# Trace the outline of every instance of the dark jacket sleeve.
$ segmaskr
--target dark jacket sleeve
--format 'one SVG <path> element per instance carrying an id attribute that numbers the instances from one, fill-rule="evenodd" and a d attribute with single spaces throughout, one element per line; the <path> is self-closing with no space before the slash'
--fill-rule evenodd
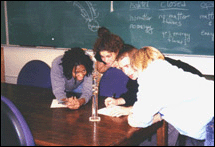
<path id="1" fill-rule="evenodd" d="M 169 63 L 178 67 L 179 68 L 183 69 L 184 71 L 191 72 L 191 73 L 199 75 L 201 77 L 203 77 L 202 73 L 197 69 L 194 67 L 186 63 L 179 60 L 176 60 L 169 57 L 165 57 L 165 60 L 169 62 Z"/>
<path id="2" fill-rule="evenodd" d="M 133 80 L 129 79 L 127 83 L 127 87 L 128 91 L 127 92 L 122 94 L 121 97 L 124 98 L 124 99 L 126 102 L 125 106 L 133 106 L 133 105 L 137 99 L 138 85 L 137 80 Z"/>

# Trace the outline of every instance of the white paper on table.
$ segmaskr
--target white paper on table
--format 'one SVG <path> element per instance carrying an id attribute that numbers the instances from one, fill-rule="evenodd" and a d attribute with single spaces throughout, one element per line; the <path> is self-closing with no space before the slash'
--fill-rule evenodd
<path id="1" fill-rule="evenodd" d="M 112 111 L 116 108 L 120 106 L 114 106 L 112 107 L 105 107 L 98 110 L 98 114 L 107 115 L 107 116 L 111 116 L 111 111 Z"/>
<path id="2" fill-rule="evenodd" d="M 51 104 L 50 108 L 66 108 L 67 106 L 63 104 L 59 104 L 57 99 L 53 99 Z"/>

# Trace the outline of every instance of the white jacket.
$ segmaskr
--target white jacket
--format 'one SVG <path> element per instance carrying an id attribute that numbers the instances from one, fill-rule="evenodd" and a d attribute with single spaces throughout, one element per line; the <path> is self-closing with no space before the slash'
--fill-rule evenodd
<path id="1" fill-rule="evenodd" d="M 137 81 L 139 85 L 137 96 L 137 100 L 134 105 L 132 110 L 132 114 L 128 116 L 128 122 L 131 126 L 136 127 L 147 127 L 151 125 L 153 119 L 153 115 L 159 112 L 164 115 L 162 118 L 175 127 L 181 134 L 197 139 L 201 140 L 205 139 L 206 135 L 206 126 L 209 121 L 213 118 L 214 114 L 214 81 L 210 81 L 204 78 L 182 70 L 170 64 L 164 60 L 156 60 L 151 63 L 139 76 Z"/>

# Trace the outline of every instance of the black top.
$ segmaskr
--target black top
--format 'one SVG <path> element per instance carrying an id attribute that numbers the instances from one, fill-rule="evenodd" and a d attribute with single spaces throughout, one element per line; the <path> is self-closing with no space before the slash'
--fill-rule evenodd
<path id="1" fill-rule="evenodd" d="M 138 86 L 139 86 L 137 82 L 137 80 L 133 80 L 129 78 L 128 83 L 127 81 L 127 86 L 126 86 L 128 90 L 127 92 L 122 94 L 121 97 L 124 98 L 124 99 L 126 102 L 125 106 L 131 106 L 136 102 L 137 98 Z"/>
<path id="2" fill-rule="evenodd" d="M 165 57 L 165 60 L 169 62 L 169 63 L 178 67 L 179 68 L 183 69 L 184 71 L 191 72 L 191 73 L 199 75 L 201 77 L 203 77 L 202 73 L 198 70 L 192 66 L 186 63 L 181 61 L 182 60 L 176 60 L 169 57 Z"/>

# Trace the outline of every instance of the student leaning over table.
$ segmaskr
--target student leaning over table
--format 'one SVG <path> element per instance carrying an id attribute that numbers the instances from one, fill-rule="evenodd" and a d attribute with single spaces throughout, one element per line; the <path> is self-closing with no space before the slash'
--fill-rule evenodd
<path id="1" fill-rule="evenodd" d="M 124 44 L 124 46 L 122 50 L 118 53 L 116 60 L 118 61 L 119 67 L 130 79 L 136 78 L 135 72 L 131 66 L 130 61 L 131 60 L 134 53 L 138 51 L 138 49 L 133 46 L 129 44 Z M 197 75 L 202 76 L 201 72 L 192 66 L 186 63 L 179 60 L 172 59 L 168 57 L 165 57 L 165 60 L 169 62 L 171 64 L 183 69 L 185 71 L 187 71 Z M 173 146 L 175 146 L 177 141 L 177 138 L 182 138 L 181 135 L 179 135 L 178 131 L 170 124 L 168 122 L 168 145 Z M 121 106 L 113 109 L 113 110 L 111 113 L 113 117 L 118 117 L 124 115 L 128 115 L 131 108 L 133 107 L 125 107 Z M 156 134 L 155 134 L 151 137 L 153 138 L 149 141 L 146 140 L 139 145 L 154 145 L 152 144 L 157 142 L 152 140 L 156 140 Z M 154 123 L 161 120 L 160 116 L 159 114 L 155 114 L 153 118 Z M 137 92 L 138 87 L 135 87 L 134 85 L 133 90 L 134 88 L 133 92 Z M 108 98 L 113 101 L 116 99 L 110 98 Z M 134 81 L 138 81 L 136 80 L 134 79 Z"/>
<path id="2" fill-rule="evenodd" d="M 164 57 L 160 51 L 152 47 L 144 47 L 135 53 L 131 61 L 131 63 L 134 68 L 137 75 L 137 79 L 139 86 L 137 96 L 137 100 L 133 106 L 129 114 L 128 118 L 128 122 L 130 126 L 137 127 L 142 127 L 144 128 L 150 126 L 153 122 L 153 116 L 158 113 L 161 114 L 161 117 L 176 128 L 180 134 L 187 136 L 189 141 L 196 142 L 195 146 L 196 145 L 204 145 L 204 140 L 206 137 L 206 125 L 211 121 L 214 116 L 214 81 L 207 80 L 203 77 L 198 76 L 182 70 L 170 64 L 164 60 Z"/>
<path id="3" fill-rule="evenodd" d="M 122 63 L 123 62 L 118 62 L 117 60 L 119 60 L 118 58 L 122 59 L 126 58 L 126 59 L 133 55 L 134 52 L 138 50 L 134 47 L 128 44 L 124 44 L 123 49 L 119 51 L 118 56 L 117 54 L 116 61 L 117 61 L 120 69 L 125 73 L 125 75 L 129 77 L 129 80 L 127 84 L 128 91 L 120 96 L 125 100 L 126 104 L 125 105 L 123 105 L 127 107 L 120 107 L 123 108 L 121 109 L 126 108 L 123 110 L 127 111 L 125 109 L 130 109 L 127 106 L 132 106 L 137 99 L 136 96 L 137 98 L 136 94 L 138 90 L 138 87 L 137 80 L 132 80 L 132 78 L 128 74 L 127 69 L 131 69 L 133 68 L 129 68 L 130 62 L 130 60 L 123 60 L 124 63 L 122 68 L 122 64 L 121 65 L 118 63 Z M 110 97 L 109 97 L 105 99 L 105 103 L 106 107 L 110 107 L 116 105 L 118 105 L 118 99 Z M 113 115 L 115 116 L 117 112 L 114 114 Z"/>
<path id="4" fill-rule="evenodd" d="M 101 73 L 102 73 L 106 72 L 109 68 L 114 67 L 118 68 L 118 64 L 115 60 L 118 53 L 123 47 L 124 41 L 117 35 L 111 33 L 108 29 L 104 27 L 100 27 L 98 30 L 98 37 L 95 42 L 93 50 L 95 54 L 96 61 L 97 67 L 97 71 Z"/>
<path id="5" fill-rule="evenodd" d="M 90 99 L 92 95 L 92 80 L 93 62 L 88 55 L 85 54 L 84 50 L 78 47 L 74 48 L 72 48 L 64 53 L 64 55 L 61 55 L 54 59 L 52 63 L 51 73 L 51 77 L 52 89 L 55 96 L 59 102 L 62 102 L 66 104 L 68 108 L 73 109 L 77 109 L 82 105 L 86 104 Z"/>
<path id="6" fill-rule="evenodd" d="M 115 59 L 118 53 L 122 49 L 124 45 L 124 41 L 117 35 L 111 33 L 107 28 L 103 27 L 102 27 L 98 29 L 98 37 L 95 42 L 93 52 L 94 50 L 96 60 L 97 68 L 98 71 L 103 74 L 100 81 L 99 88 L 99 97 L 105 97 L 105 105 L 108 106 L 108 104 L 114 102 L 114 105 L 133 105 L 133 104 L 136 100 L 136 92 L 133 92 L 133 87 L 137 85 L 137 82 L 135 83 L 131 80 L 119 69 L 118 68 L 118 64 Z M 110 101 L 108 100 L 114 98 L 112 97 L 116 97 L 115 101 Z M 129 95 L 126 100 L 126 95 Z"/>
<path id="7" fill-rule="evenodd" d="M 137 77 L 136 73 L 131 66 L 130 61 L 131 60 L 133 55 L 139 50 L 133 46 L 129 44 L 124 44 L 124 46 L 122 50 L 120 50 L 116 58 L 117 63 L 118 61 L 119 69 L 121 69 L 131 80 L 132 78 L 133 83 L 137 83 L 130 86 L 132 87 L 130 91 L 131 92 L 127 92 L 125 96 L 123 97 L 128 101 L 133 100 L 135 103 L 136 99 L 136 94 L 138 90 L 138 86 L 136 77 Z M 179 60 L 176 60 L 169 57 L 164 57 L 166 61 L 173 65 L 177 66 L 179 68 L 183 69 L 183 70 L 200 76 L 201 77 L 203 76 L 199 70 L 188 64 Z M 120 110 L 116 109 L 117 110 L 112 112 L 113 116 L 119 116 L 128 114 L 128 113 L 130 109 L 129 107 L 116 107 L 121 109 Z M 114 102 L 118 99 L 111 98 L 108 98 L 108 102 L 112 102 L 112 104 L 116 104 L 118 102 Z M 127 94 L 128 93 L 132 93 L 134 94 Z M 107 103 L 106 106 L 108 106 Z"/>

